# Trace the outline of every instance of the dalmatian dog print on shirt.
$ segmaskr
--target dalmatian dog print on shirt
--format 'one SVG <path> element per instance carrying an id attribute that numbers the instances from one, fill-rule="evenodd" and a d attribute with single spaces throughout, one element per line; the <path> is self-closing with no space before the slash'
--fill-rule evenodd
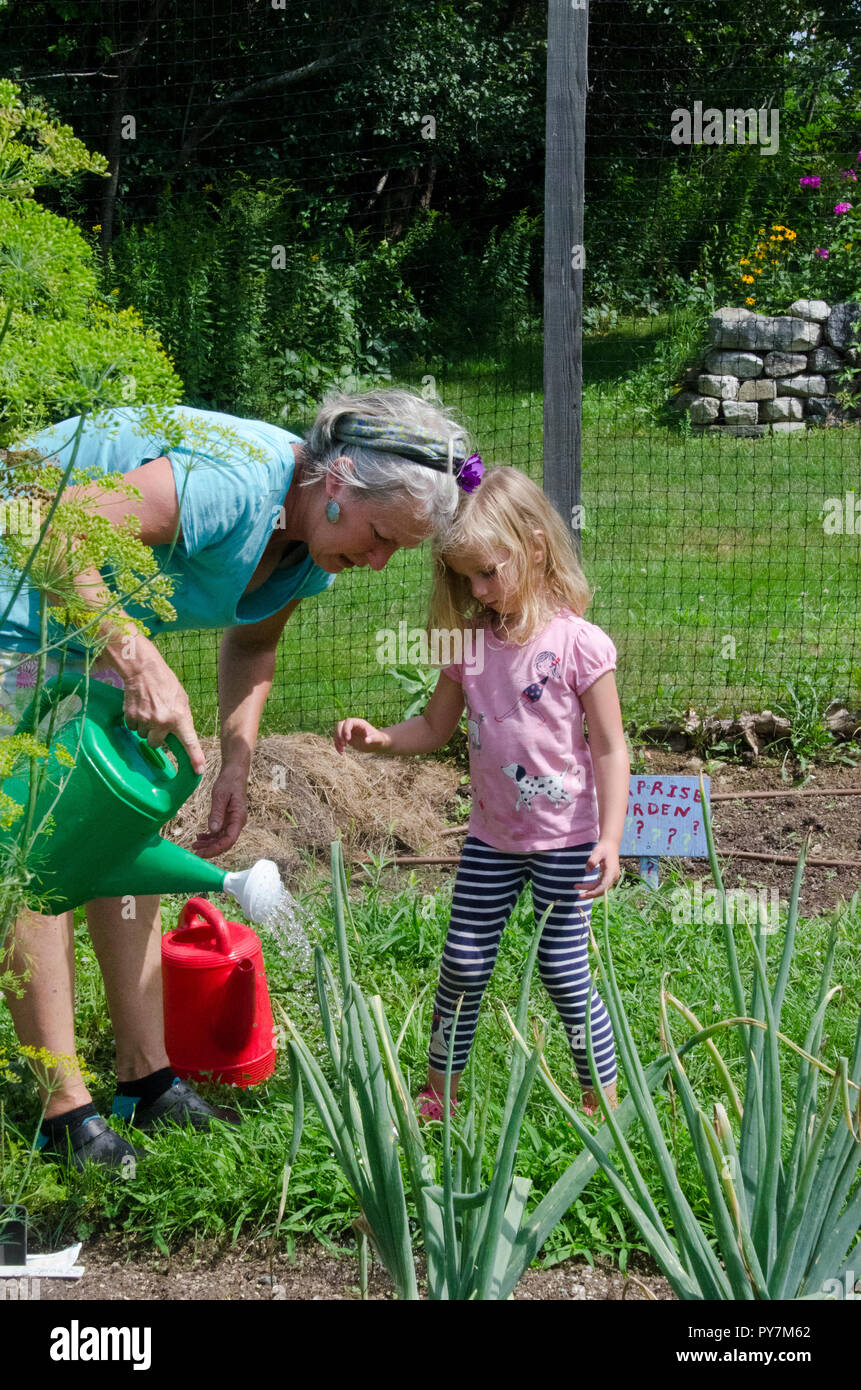
<path id="1" fill-rule="evenodd" d="M 564 786 L 564 779 L 571 770 L 572 764 L 567 763 L 562 773 L 538 775 L 528 773 L 522 765 L 513 762 L 501 768 L 503 773 L 514 781 L 518 789 L 518 798 L 514 809 L 518 811 L 523 804 L 529 809 L 534 798 L 544 794 L 553 805 L 558 806 L 571 803 L 572 797 Z"/>

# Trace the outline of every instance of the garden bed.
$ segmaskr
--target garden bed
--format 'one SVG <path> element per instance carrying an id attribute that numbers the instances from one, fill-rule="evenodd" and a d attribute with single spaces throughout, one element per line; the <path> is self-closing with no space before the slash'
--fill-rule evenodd
<path id="1" fill-rule="evenodd" d="M 260 856 L 275 859 L 288 882 L 316 871 L 315 860 L 327 866 L 331 839 L 342 836 L 346 861 L 360 862 L 366 856 L 458 855 L 460 838 L 443 834 L 459 805 L 465 810 L 462 768 L 436 759 L 395 759 L 335 752 L 330 741 L 311 734 L 272 735 L 259 741 L 252 766 L 249 821 L 234 849 L 217 862 L 228 868 L 246 867 Z M 755 885 L 777 889 L 788 898 L 794 865 L 762 860 L 733 859 L 731 849 L 796 858 L 807 832 L 811 833 L 810 859 L 861 861 L 861 798 L 821 795 L 762 800 L 716 801 L 713 806 L 714 832 L 728 888 Z M 634 771 L 711 775 L 711 794 L 770 790 L 784 792 L 861 787 L 861 769 L 838 762 L 811 763 L 804 784 L 784 781 L 778 757 L 731 763 L 651 748 L 635 749 Z M 801 897 L 801 913 L 816 915 L 851 897 L 861 881 L 861 868 L 807 865 Z M 203 739 L 209 765 L 203 782 L 171 828 L 172 837 L 189 846 L 206 820 L 209 790 L 219 767 L 217 739 Z M 688 877 L 709 878 L 707 860 L 665 861 Z M 421 877 L 431 886 L 452 872 L 452 867 L 421 867 Z M 636 874 L 637 860 L 625 860 L 625 868 Z"/>
<path id="2" fill-rule="evenodd" d="M 357 1300 L 360 1296 L 356 1258 L 348 1253 L 333 1255 L 316 1244 L 297 1249 L 293 1257 L 280 1253 L 271 1259 L 266 1242 L 227 1251 L 213 1243 L 184 1248 L 167 1258 L 154 1252 L 132 1254 L 117 1241 L 102 1239 L 86 1244 L 79 1259 L 86 1269 L 81 1281 L 43 1281 L 40 1288 L 41 1299 L 72 1302 L 96 1300 L 193 1301 L 202 1300 L 246 1301 Z M 607 1261 L 597 1261 L 594 1268 L 581 1260 L 568 1259 L 548 1270 L 529 1270 L 514 1291 L 515 1300 L 601 1300 L 674 1299 L 669 1285 L 650 1261 L 640 1258 L 628 1278 Z M 393 1299 L 393 1286 L 381 1265 L 372 1262 L 367 1296 L 372 1300 Z"/>

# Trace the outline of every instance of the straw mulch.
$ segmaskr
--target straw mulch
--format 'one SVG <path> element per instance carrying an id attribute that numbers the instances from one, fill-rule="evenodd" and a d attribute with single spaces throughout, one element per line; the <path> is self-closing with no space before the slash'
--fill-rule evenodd
<path id="1" fill-rule="evenodd" d="M 439 836 L 453 810 L 461 772 L 454 765 L 431 760 L 376 757 L 358 754 L 349 749 L 339 756 L 330 741 L 316 735 L 295 733 L 261 738 L 255 750 L 249 782 L 249 819 L 234 848 L 215 862 L 226 868 L 244 868 L 262 857 L 275 860 L 283 874 L 299 867 L 303 853 L 327 851 L 332 841 L 341 837 L 348 860 L 369 853 L 445 853 L 447 841 Z M 207 823 L 212 787 L 221 766 L 217 739 L 202 739 L 208 764 L 199 787 L 165 832 L 172 839 L 188 848 Z"/>

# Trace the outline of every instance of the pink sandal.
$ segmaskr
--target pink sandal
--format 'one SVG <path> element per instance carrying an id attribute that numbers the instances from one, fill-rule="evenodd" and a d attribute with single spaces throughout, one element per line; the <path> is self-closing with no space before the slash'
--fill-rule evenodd
<path id="1" fill-rule="evenodd" d="M 416 1095 L 416 1103 L 417 1113 L 420 1119 L 426 1121 L 442 1121 L 444 1117 L 444 1099 L 429 1085 Z M 450 1114 L 454 1116 L 458 1100 L 454 1097 L 451 1101 Z"/>

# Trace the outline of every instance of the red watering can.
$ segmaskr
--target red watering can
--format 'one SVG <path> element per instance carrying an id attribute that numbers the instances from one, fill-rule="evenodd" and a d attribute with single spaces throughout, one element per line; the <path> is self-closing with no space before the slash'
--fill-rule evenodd
<path id="1" fill-rule="evenodd" d="M 259 938 L 249 927 L 229 920 L 205 898 L 193 897 L 184 905 L 176 927 L 162 938 L 162 962 L 166 1050 L 172 1067 L 182 1079 L 210 1079 L 245 1087 L 261 1082 L 272 1073 L 275 1063 L 274 1027 Z"/>

